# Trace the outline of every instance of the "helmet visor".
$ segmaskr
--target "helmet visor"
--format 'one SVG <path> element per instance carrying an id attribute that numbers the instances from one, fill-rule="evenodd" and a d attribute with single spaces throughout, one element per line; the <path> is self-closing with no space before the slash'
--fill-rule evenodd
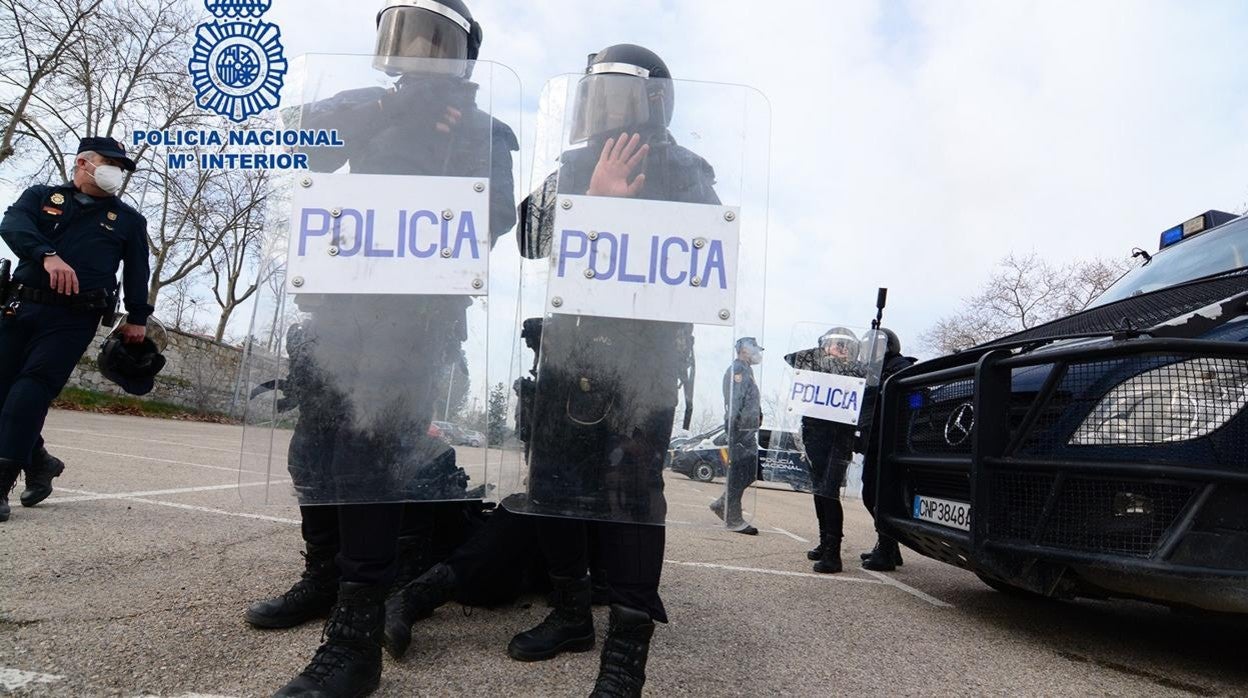
<path id="1" fill-rule="evenodd" d="M 374 67 L 393 75 L 410 72 L 412 66 L 420 63 L 419 59 L 443 59 L 448 61 L 467 61 L 469 33 L 457 21 L 436 12 L 418 7 L 392 7 L 384 12 L 380 17 L 374 63 Z"/>
<path id="2" fill-rule="evenodd" d="M 652 121 L 646 79 L 638 76 L 608 73 L 584 76 L 578 86 L 569 143 L 582 143 L 598 136 L 617 135 L 621 132 L 640 129 Z"/>

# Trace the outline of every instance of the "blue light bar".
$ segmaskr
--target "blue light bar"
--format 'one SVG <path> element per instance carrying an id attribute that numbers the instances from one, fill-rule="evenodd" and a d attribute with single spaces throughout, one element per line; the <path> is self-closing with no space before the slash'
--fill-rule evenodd
<path id="1" fill-rule="evenodd" d="M 1167 231 L 1162 234 L 1160 248 L 1163 249 L 1182 241 L 1184 238 L 1184 226 L 1180 225 Z"/>

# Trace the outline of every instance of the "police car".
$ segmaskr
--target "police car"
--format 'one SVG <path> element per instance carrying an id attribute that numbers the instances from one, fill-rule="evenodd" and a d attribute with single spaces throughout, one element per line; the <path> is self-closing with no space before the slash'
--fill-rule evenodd
<path id="1" fill-rule="evenodd" d="M 674 472 L 699 482 L 711 482 L 717 478 L 726 477 L 729 458 L 728 438 L 723 426 L 689 437 L 677 437 L 672 440 L 667 456 L 665 466 Z M 794 433 L 762 429 L 759 433 L 759 481 L 791 485 L 795 489 L 810 490 L 809 464 Z"/>
<path id="2" fill-rule="evenodd" d="M 878 514 L 883 531 L 926 556 L 973 571 L 999 591 L 1054 597 L 1136 598 L 1174 606 L 1248 613 L 1248 217 L 1211 211 L 1163 233 L 1160 251 L 1117 282 L 1086 311 L 950 356 L 919 364 L 891 378 L 884 391 Z"/>

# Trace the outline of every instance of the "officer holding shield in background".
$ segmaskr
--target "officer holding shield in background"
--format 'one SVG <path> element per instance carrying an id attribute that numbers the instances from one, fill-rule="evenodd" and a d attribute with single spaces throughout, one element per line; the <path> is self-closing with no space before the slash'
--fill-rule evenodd
<path id="1" fill-rule="evenodd" d="M 129 318 L 119 329 L 125 343 L 136 344 L 145 340 L 147 319 L 154 310 L 147 302 L 150 273 L 146 218 L 117 197 L 136 165 L 119 142 L 109 137 L 83 138 L 78 149 L 72 182 L 59 186 L 36 186 L 26 189 L 0 220 L 0 235 L 20 260 L 3 304 L 0 320 L 0 523 L 11 517 L 8 496 L 22 470 L 26 472 L 26 490 L 20 495 L 23 506 L 34 506 L 52 494 L 51 479 L 61 474 L 64 464 L 46 453 L 40 435 L 47 412 L 96 334 L 103 316 L 113 310 L 117 271 L 124 264 L 125 303 Z"/>
<path id="2" fill-rule="evenodd" d="M 384 617 L 403 610 L 385 605 L 397 573 L 401 534 L 408 540 L 402 551 L 425 561 L 407 572 L 414 577 L 432 563 L 438 521 L 456 519 L 473 498 L 452 447 L 428 432 L 436 405 L 445 404 L 448 374 L 466 361 L 464 347 L 472 323 L 484 321 L 473 298 L 486 294 L 485 278 L 478 276 L 473 291 L 447 285 L 472 279 L 443 271 L 481 263 L 495 240 L 514 225 L 516 214 L 512 154 L 519 146 L 513 131 L 477 105 L 480 82 L 497 72 L 476 61 L 483 32 L 461 0 L 388 0 L 377 17 L 378 41 L 374 56 L 308 56 L 309 87 L 359 85 L 323 99 L 313 94 L 300 109 L 301 129 L 336 129 L 346 146 L 309 151 L 310 174 L 295 191 L 295 232 L 302 236 L 289 252 L 286 290 L 300 310 L 300 322 L 286 334 L 287 375 L 280 388 L 299 410 L 287 460 L 300 508 L 307 551 L 303 578 L 285 594 L 249 607 L 246 619 L 257 627 L 289 627 L 329 612 L 322 644 L 305 670 L 275 694 L 281 696 L 366 696 L 380 684 Z M 387 216 L 398 210 L 399 244 L 377 253 L 370 209 L 366 243 L 363 217 L 350 229 L 348 205 L 357 200 Z M 308 237 L 309 221 L 339 205 L 321 237 Z M 290 270 L 296 263 L 308 273 L 319 263 L 347 271 L 303 277 Z M 363 293 L 353 284 L 376 283 L 386 273 L 386 288 Z M 471 221 L 489 207 L 474 219 L 489 232 L 482 251 Z M 444 230 L 442 245 L 423 250 L 436 239 L 439 223 Z M 463 263 L 461 250 L 475 250 Z"/>
<path id="3" fill-rule="evenodd" d="M 832 422 L 804 415 L 801 420 L 801 434 L 806 454 L 811 466 L 814 502 L 820 533 L 820 545 L 808 552 L 808 558 L 815 561 L 814 572 L 829 574 L 839 573 L 843 569 L 840 554 L 843 532 L 844 516 L 840 493 L 857 441 L 857 425 Z M 861 342 L 851 329 L 836 326 L 819 338 L 819 347 L 787 355 L 784 360 L 795 370 L 864 378 L 868 373 L 868 367 L 859 360 Z"/>
<path id="4" fill-rule="evenodd" d="M 875 516 L 879 461 L 879 445 L 878 432 L 874 431 L 881 422 L 883 404 L 879 397 L 879 389 L 867 392 L 869 405 L 864 406 L 864 412 L 870 409 L 872 429 L 863 434 L 867 441 L 864 449 L 863 474 L 863 502 L 869 512 Z M 876 571 L 892 571 L 904 563 L 897 541 L 881 533 L 873 550 L 861 554 L 862 566 L 866 569 Z M 903 355 L 901 340 L 895 332 L 886 328 L 880 328 L 886 339 L 886 350 L 880 383 L 881 388 L 889 378 L 916 363 L 918 359 Z"/>

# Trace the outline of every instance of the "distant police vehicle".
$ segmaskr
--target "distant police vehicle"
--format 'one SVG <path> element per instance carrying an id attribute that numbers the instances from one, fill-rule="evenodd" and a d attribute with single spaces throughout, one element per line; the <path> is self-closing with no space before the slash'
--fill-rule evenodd
<path id="1" fill-rule="evenodd" d="M 1211 211 L 1163 233 L 1161 251 L 1122 278 L 1085 311 L 961 353 L 916 365 L 889 380 L 884 392 L 878 510 L 883 531 L 924 555 L 973 571 L 997 590 L 1054 597 L 1124 597 L 1216 611 L 1248 613 L 1248 272 L 1248 219 Z"/>
<path id="2" fill-rule="evenodd" d="M 721 426 L 704 433 L 688 437 L 675 437 L 668 451 L 666 467 L 693 480 L 707 482 L 727 476 L 728 451 L 726 430 Z M 791 433 L 764 429 L 759 431 L 759 480 L 791 485 L 796 489 L 809 489 L 809 467 L 800 446 L 795 442 L 796 435 Z"/>

